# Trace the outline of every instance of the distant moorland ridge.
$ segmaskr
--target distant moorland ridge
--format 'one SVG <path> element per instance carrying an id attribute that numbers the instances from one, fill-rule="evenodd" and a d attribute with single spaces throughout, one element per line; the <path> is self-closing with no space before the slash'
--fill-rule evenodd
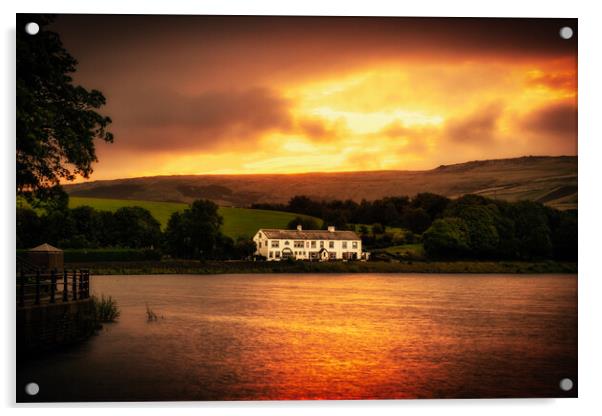
<path id="1" fill-rule="evenodd" d="M 511 201 L 523 199 L 538 201 L 559 209 L 577 209 L 577 156 L 526 156 L 518 158 L 475 161 L 450 165 L 443 165 L 431 170 L 417 171 L 380 171 L 286 174 L 228 175 L 186 175 L 146 177 L 95 181 L 64 186 L 66 191 L 73 196 L 179 202 L 187 203 L 200 198 L 209 199 L 223 206 L 236 206 L 243 207 L 263 202 L 284 203 L 296 195 L 306 195 L 316 199 L 351 199 L 357 201 L 378 199 L 386 196 L 413 195 L 420 192 L 430 192 L 452 197 L 472 193 Z"/>

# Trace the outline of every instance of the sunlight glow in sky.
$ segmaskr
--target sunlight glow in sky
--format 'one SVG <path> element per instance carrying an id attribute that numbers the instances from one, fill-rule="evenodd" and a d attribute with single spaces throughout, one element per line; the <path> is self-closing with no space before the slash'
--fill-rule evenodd
<path id="1" fill-rule="evenodd" d="M 457 23 L 442 19 L 429 19 L 420 25 L 407 25 L 408 19 L 375 21 L 338 19 L 333 25 L 323 19 L 295 20 L 293 25 L 274 18 L 204 19 L 205 25 L 175 24 L 175 19 L 137 18 L 138 24 L 155 28 L 143 38 L 125 30 L 126 18 L 63 17 L 57 24 L 66 46 L 81 63 L 75 80 L 90 88 L 99 88 L 107 97 L 106 113 L 112 117 L 115 144 L 98 144 L 99 162 L 91 179 L 180 174 L 240 174 L 395 169 L 406 170 L 423 169 L 471 160 L 538 155 L 576 155 L 577 79 L 576 46 L 558 42 L 555 22 L 509 22 L 525 33 L 550 31 L 549 38 L 542 35 L 522 46 L 496 38 L 496 27 L 504 28 L 504 20 L 485 25 L 462 21 L 466 39 L 449 40 L 444 32 Z M 81 36 L 81 26 L 111 26 L 113 35 L 122 37 L 121 42 Z M 394 31 L 404 31 L 405 44 L 400 45 Z"/>

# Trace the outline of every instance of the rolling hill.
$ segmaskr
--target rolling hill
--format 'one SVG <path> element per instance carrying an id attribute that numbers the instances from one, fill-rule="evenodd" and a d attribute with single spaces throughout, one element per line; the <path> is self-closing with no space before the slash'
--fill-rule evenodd
<path id="1" fill-rule="evenodd" d="M 240 236 L 252 237 L 259 228 L 286 228 L 287 224 L 298 215 L 297 214 L 285 212 L 228 207 L 220 207 L 219 212 L 224 220 L 222 228 L 222 232 L 229 237 L 236 238 Z M 123 206 L 139 206 L 148 209 L 151 213 L 161 224 L 164 229 L 172 213 L 185 209 L 188 204 L 180 203 L 133 200 L 121 200 L 119 199 L 76 197 L 71 196 L 69 202 L 71 208 L 85 205 L 90 206 L 98 210 L 114 211 Z M 316 218 L 313 218 L 321 225 L 322 221 Z"/>
<path id="2" fill-rule="evenodd" d="M 577 156 L 527 156 L 518 158 L 477 161 L 441 166 L 431 170 L 417 171 L 382 171 L 288 174 L 238 175 L 196 175 L 162 176 L 96 181 L 69 185 L 64 187 L 70 196 L 187 203 L 200 198 L 210 199 L 222 206 L 246 207 L 253 203 L 270 202 L 286 202 L 295 195 L 305 195 L 318 199 L 334 199 L 371 200 L 394 195 L 414 195 L 420 192 L 432 192 L 452 197 L 473 193 L 512 201 L 522 199 L 535 200 L 560 209 L 573 209 L 577 207 Z"/>

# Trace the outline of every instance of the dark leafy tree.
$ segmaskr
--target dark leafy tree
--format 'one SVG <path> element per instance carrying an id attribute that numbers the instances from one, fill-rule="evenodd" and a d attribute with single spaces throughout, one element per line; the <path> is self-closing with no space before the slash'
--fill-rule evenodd
<path id="1" fill-rule="evenodd" d="M 346 213 L 344 211 L 340 212 L 335 210 L 326 209 L 324 214 L 323 214 L 322 218 L 324 218 L 322 228 L 326 230 L 328 226 L 334 226 L 338 230 L 346 230 L 350 227 L 348 227 L 349 220 Z"/>
<path id="2" fill-rule="evenodd" d="M 73 241 L 76 234 L 76 228 L 73 220 L 70 214 L 69 210 L 54 210 L 42 215 L 40 219 L 42 224 L 43 236 L 43 241 L 61 248 L 73 247 Z M 76 241 L 75 248 L 79 248 L 81 241 Z"/>
<path id="3" fill-rule="evenodd" d="M 148 210 L 137 206 L 131 207 L 121 207 L 113 214 L 116 238 L 116 242 L 121 246 L 135 248 L 156 248 L 160 244 L 161 238 L 161 233 L 160 224 L 151 214 Z"/>
<path id="4" fill-rule="evenodd" d="M 576 210 L 562 212 L 560 211 L 549 209 L 548 216 L 550 219 L 550 224 L 552 235 L 552 241 L 554 249 L 554 258 L 561 260 L 577 261 L 578 256 L 578 235 L 577 212 Z"/>
<path id="5" fill-rule="evenodd" d="M 119 245 L 118 239 L 119 231 L 117 227 L 117 221 L 116 221 L 113 213 L 109 211 L 98 211 L 97 214 L 98 214 L 97 221 L 99 229 L 95 231 L 98 239 L 98 245 L 101 247 L 111 247 Z"/>
<path id="6" fill-rule="evenodd" d="M 429 229 L 423 235 L 423 242 L 425 251 L 429 257 L 442 258 L 454 258 L 467 256 L 470 252 L 470 239 L 468 227 L 464 220 L 454 217 L 435 220 Z"/>
<path id="7" fill-rule="evenodd" d="M 415 208 L 422 208 L 430 215 L 431 221 L 435 219 L 440 218 L 445 210 L 450 201 L 447 197 L 431 193 L 419 193 L 411 200 L 411 206 Z"/>
<path id="8" fill-rule="evenodd" d="M 101 222 L 99 212 L 88 206 L 81 206 L 76 208 L 71 209 L 69 214 L 70 214 L 75 230 L 73 237 L 78 236 L 79 245 L 86 247 L 99 247 L 99 235 L 102 231 L 103 224 Z"/>
<path id="9" fill-rule="evenodd" d="M 320 228 L 317 222 L 313 218 L 297 216 L 287 224 L 287 229 L 296 229 L 300 224 L 304 230 L 316 230 Z"/>
<path id="10" fill-rule="evenodd" d="M 16 213 L 16 247 L 20 249 L 25 248 L 31 248 L 42 243 L 42 223 L 36 212 L 29 208 L 17 208 Z"/>
<path id="11" fill-rule="evenodd" d="M 77 174 L 87 178 L 92 173 L 92 163 L 97 161 L 94 139 L 113 142 L 113 135 L 106 129 L 112 120 L 96 111 L 105 104 L 105 98 L 100 91 L 87 89 L 74 83 L 72 75 L 76 70 L 77 62 L 63 46 L 58 34 L 48 29 L 53 19 L 47 15 L 22 15 L 17 15 L 16 63 L 16 142 L 17 192 L 31 201 L 43 201 L 60 191 L 59 185 L 61 180 L 73 180 Z M 34 21 L 40 25 L 40 32 L 34 36 L 29 35 L 23 30 L 26 22 Z M 54 193 L 49 194 L 47 190 L 55 188 Z"/>
<path id="12" fill-rule="evenodd" d="M 322 209 L 319 203 L 310 199 L 309 197 L 301 195 L 293 197 L 289 202 L 287 208 L 288 211 L 293 212 L 314 216 L 322 217 Z"/>
<path id="13" fill-rule="evenodd" d="M 239 237 L 234 245 L 234 253 L 236 258 L 241 259 L 247 259 L 253 256 L 256 250 L 256 244 L 253 240 L 242 237 Z"/>
<path id="14" fill-rule="evenodd" d="M 551 258 L 553 251 L 551 233 L 545 208 L 542 204 L 530 201 L 520 201 L 510 206 L 509 214 L 515 223 L 515 232 L 518 244 L 519 254 L 522 259 L 532 259 Z"/>
<path id="15" fill-rule="evenodd" d="M 220 230 L 223 220 L 218 211 L 218 206 L 211 201 L 205 200 L 197 200 L 191 204 L 191 207 L 179 213 L 172 214 L 168 223 L 165 233 L 165 240 L 166 250 L 171 254 L 178 257 L 202 259 L 215 257 L 225 242 Z"/>
<path id="16" fill-rule="evenodd" d="M 496 218 L 500 215 L 495 205 L 491 204 L 489 205 L 483 205 L 467 206 L 459 213 L 459 217 L 466 223 L 469 235 L 470 245 L 471 251 L 474 257 L 494 257 L 497 255 L 500 243 L 500 238 L 496 224 Z"/>
<path id="17" fill-rule="evenodd" d="M 372 226 L 372 234 L 375 235 L 384 234 L 385 232 L 385 228 L 382 224 L 378 223 L 374 223 Z"/>
<path id="18" fill-rule="evenodd" d="M 427 229 L 428 229 L 432 222 L 432 220 L 430 216 L 425 209 L 420 207 L 418 208 L 410 208 L 405 211 L 403 215 L 402 223 L 404 227 L 413 232 L 417 234 L 421 234 Z"/>

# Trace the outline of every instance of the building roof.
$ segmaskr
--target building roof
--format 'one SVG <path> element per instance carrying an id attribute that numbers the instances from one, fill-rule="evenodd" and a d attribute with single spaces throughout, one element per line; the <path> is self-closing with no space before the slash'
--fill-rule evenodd
<path id="1" fill-rule="evenodd" d="M 296 230 L 274 229 L 260 229 L 259 231 L 263 232 L 268 239 L 278 239 L 301 240 L 361 240 L 356 233 L 352 231 L 338 231 L 316 230 Z"/>
<path id="2" fill-rule="evenodd" d="M 62 252 L 64 251 L 60 249 L 50 245 L 46 243 L 45 243 L 30 249 L 27 251 L 42 252 Z"/>

